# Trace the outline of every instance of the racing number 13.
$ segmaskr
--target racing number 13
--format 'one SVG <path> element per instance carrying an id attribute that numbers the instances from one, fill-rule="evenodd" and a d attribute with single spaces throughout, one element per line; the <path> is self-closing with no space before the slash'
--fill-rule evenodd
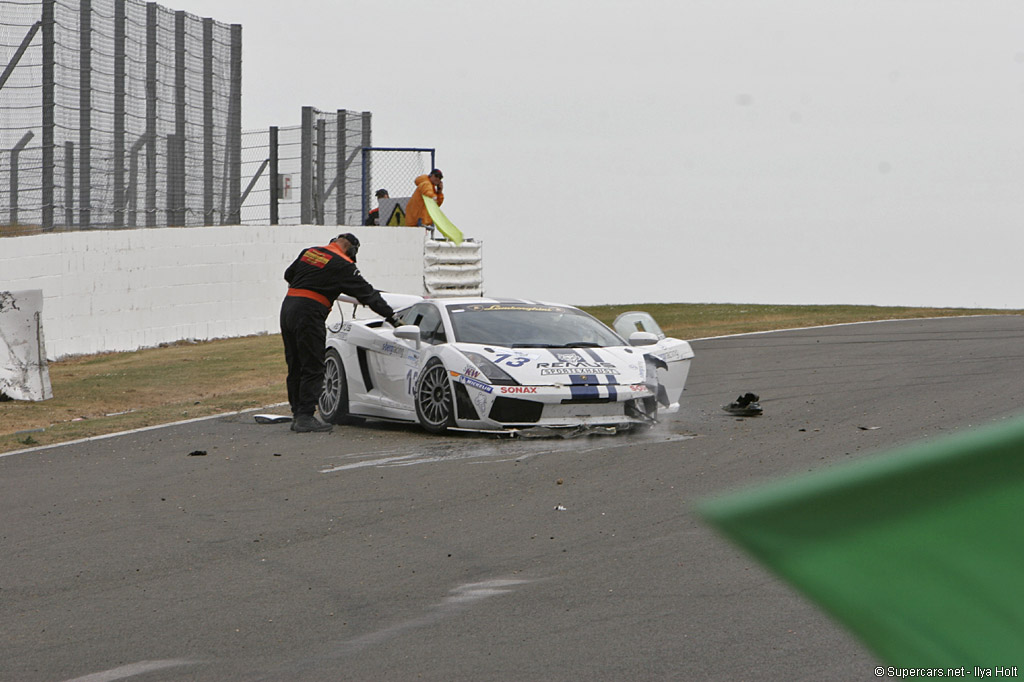
<path id="1" fill-rule="evenodd" d="M 528 362 L 531 359 L 527 356 L 507 354 L 502 354 L 498 354 L 495 359 L 495 363 L 499 364 L 503 363 L 510 367 L 520 367 Z"/>

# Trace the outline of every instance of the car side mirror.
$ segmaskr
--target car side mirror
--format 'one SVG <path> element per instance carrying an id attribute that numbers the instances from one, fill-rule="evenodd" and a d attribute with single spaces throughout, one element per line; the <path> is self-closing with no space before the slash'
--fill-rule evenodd
<path id="1" fill-rule="evenodd" d="M 419 347 L 421 337 L 419 327 L 412 325 L 403 325 L 398 327 L 394 330 L 394 334 L 397 338 L 408 341 L 413 342 L 418 349 Z"/>
<path id="2" fill-rule="evenodd" d="M 630 335 L 628 341 L 631 346 L 647 346 L 657 344 L 659 340 L 656 334 L 649 332 L 636 331 Z"/>

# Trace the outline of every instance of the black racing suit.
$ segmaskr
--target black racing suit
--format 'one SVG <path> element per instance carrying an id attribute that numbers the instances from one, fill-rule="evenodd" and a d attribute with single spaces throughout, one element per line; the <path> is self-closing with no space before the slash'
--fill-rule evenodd
<path id="1" fill-rule="evenodd" d="M 334 243 L 325 246 L 308 248 L 286 269 L 284 276 L 290 287 L 281 307 L 280 324 L 288 370 L 287 381 L 287 392 L 293 415 L 313 415 L 323 388 L 326 333 L 325 323 L 335 299 L 342 293 L 348 294 L 383 317 L 390 318 L 395 312 L 381 296 L 361 275 L 355 263 Z"/>

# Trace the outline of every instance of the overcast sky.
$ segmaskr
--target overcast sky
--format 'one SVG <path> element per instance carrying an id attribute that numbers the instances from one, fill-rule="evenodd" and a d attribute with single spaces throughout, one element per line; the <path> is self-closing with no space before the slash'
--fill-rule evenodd
<path id="1" fill-rule="evenodd" d="M 586 304 L 644 302 L 851 303 L 855 304 L 1024 307 L 1024 3 L 1014 0 L 637 0 L 522 0 L 512 3 L 386 0 L 268 2 L 263 0 L 179 0 L 165 5 L 243 26 L 243 129 L 298 125 L 300 106 L 372 111 L 375 145 L 435 147 L 445 176 L 445 212 L 466 234 L 484 240 L 486 292 Z"/>

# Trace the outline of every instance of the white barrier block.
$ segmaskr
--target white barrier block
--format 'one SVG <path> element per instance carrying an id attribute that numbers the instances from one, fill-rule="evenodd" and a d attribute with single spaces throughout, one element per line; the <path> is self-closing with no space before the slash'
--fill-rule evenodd
<path id="1" fill-rule="evenodd" d="M 53 398 L 48 369 L 42 323 L 42 289 L 19 291 L 0 291 L 0 392 L 12 399 L 38 401 Z"/>

